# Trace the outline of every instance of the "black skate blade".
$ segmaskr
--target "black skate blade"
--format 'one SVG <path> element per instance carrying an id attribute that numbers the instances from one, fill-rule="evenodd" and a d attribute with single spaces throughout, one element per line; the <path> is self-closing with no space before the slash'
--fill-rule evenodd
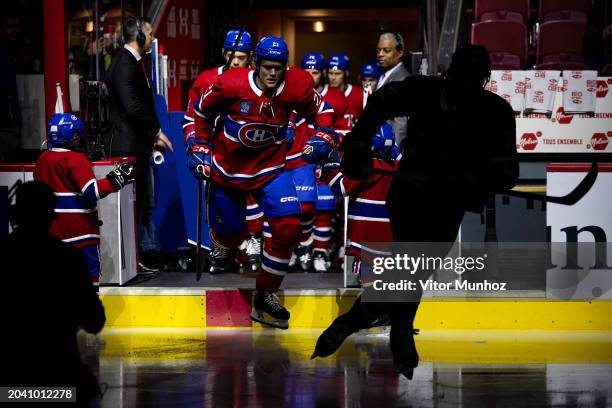
<path id="1" fill-rule="evenodd" d="M 277 319 L 270 317 L 270 319 L 266 319 L 266 313 L 253 309 L 250 316 L 252 320 L 267 326 L 278 328 L 284 330 L 288 329 L 289 325 L 288 324 L 288 320 Z"/>

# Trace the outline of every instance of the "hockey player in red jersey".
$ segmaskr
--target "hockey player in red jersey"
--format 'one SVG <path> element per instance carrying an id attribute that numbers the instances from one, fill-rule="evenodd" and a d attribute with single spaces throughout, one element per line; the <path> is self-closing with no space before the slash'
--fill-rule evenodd
<path id="1" fill-rule="evenodd" d="M 288 47 L 282 38 L 266 36 L 257 43 L 255 70 L 239 68 L 224 72 L 195 104 L 196 120 L 196 135 L 188 141 L 188 166 L 195 176 L 201 174 L 210 181 L 208 185 L 207 213 L 214 249 L 211 258 L 212 265 L 227 263 L 231 248 L 239 246 L 244 237 L 247 193 L 251 193 L 262 209 L 271 229 L 271 237 L 264 240 L 261 268 L 256 280 L 251 318 L 256 321 L 280 328 L 288 328 L 289 313 L 280 303 L 276 295 L 288 267 L 290 255 L 300 236 L 300 208 L 296 190 L 290 174 L 284 171 L 287 149 L 293 138 L 293 128 L 287 125 L 292 111 L 304 117 L 313 117 L 316 124 L 321 127 L 313 137 L 330 146 L 337 145 L 337 136 L 328 127 L 332 125 L 331 110 L 314 89 L 311 77 L 300 69 L 287 69 Z M 213 122 L 218 115 L 217 126 Z"/>
<path id="2" fill-rule="evenodd" d="M 302 150 L 306 142 L 315 133 L 315 126 L 304 119 L 299 117 L 294 119 L 296 125 L 294 146 L 288 151 L 286 169 L 292 173 L 302 210 L 302 234 L 298 245 L 292 258 L 302 271 L 307 271 L 311 269 L 313 262 L 313 248 L 318 246 L 320 251 L 324 251 L 328 244 L 328 240 L 318 240 L 320 233 L 315 224 L 315 210 L 334 210 L 334 196 L 323 192 L 323 196 L 331 197 L 331 203 L 323 202 L 328 206 L 322 209 L 319 191 L 315 176 L 315 167 L 311 164 L 305 162 L 300 158 Z M 337 131 L 346 110 L 346 99 L 342 92 L 325 84 L 323 72 L 325 60 L 323 55 L 319 53 L 307 53 L 303 56 L 300 66 L 312 76 L 315 88 L 320 92 L 323 99 L 333 110 L 333 128 Z M 313 238 L 313 225 L 314 227 L 314 241 Z M 326 189 L 327 185 L 321 188 Z M 324 233 L 328 233 L 326 228 Z"/>
<path id="3" fill-rule="evenodd" d="M 325 183 L 317 179 L 316 186 L 315 216 L 313 226 L 313 235 L 314 241 L 312 250 L 308 247 L 306 251 L 300 245 L 296 250 L 299 259 L 305 259 L 311 263 L 307 267 L 301 262 L 303 268 L 309 270 L 311 266 L 315 272 L 326 272 L 330 266 L 330 256 L 334 226 L 334 219 L 338 222 L 336 197 Z M 342 90 L 338 87 L 334 87 L 326 83 L 324 66 L 325 62 L 323 55 L 314 53 L 305 55 L 310 61 L 317 60 L 317 69 L 307 69 L 311 74 L 324 100 L 330 104 L 335 111 L 334 130 L 341 135 L 347 133 L 351 128 L 350 122 L 347 118 L 348 106 L 348 100 Z"/>
<path id="4" fill-rule="evenodd" d="M 364 95 L 363 102 L 364 109 L 367 102 L 367 98 L 373 93 L 376 88 L 379 76 L 380 76 L 380 69 L 375 61 L 368 61 L 361 67 L 360 74 L 360 79 L 363 92 Z"/>
<path id="5" fill-rule="evenodd" d="M 97 205 L 98 201 L 111 193 L 116 192 L 124 186 L 134 181 L 135 176 L 132 164 L 122 164 L 112 171 L 104 178 L 96 179 L 90 162 L 84 154 L 73 150 L 77 147 L 81 139 L 84 127 L 83 123 L 74 113 L 54 114 L 48 125 L 48 150 L 42 153 L 35 166 L 34 178 L 47 184 L 53 189 L 57 197 L 55 209 L 56 216 L 51 225 L 49 234 L 81 250 L 86 259 L 92 281 L 97 291 L 100 274 L 100 263 L 99 252 L 100 232 Z"/>
<path id="6" fill-rule="evenodd" d="M 330 87 L 338 88 L 343 92 L 347 99 L 347 110 L 342 128 L 349 130 L 341 130 L 343 135 L 350 131 L 359 118 L 364 106 L 364 93 L 361 86 L 353 85 L 348 82 L 348 78 L 350 66 L 348 56 L 343 54 L 335 53 L 330 56 L 327 62 L 327 75 Z"/>
<path id="7" fill-rule="evenodd" d="M 190 89 L 188 94 L 189 98 L 182 123 L 185 141 L 195 135 L 195 117 L 193 104 L 217 79 L 226 69 L 249 67 L 251 63 L 252 43 L 250 32 L 244 31 L 242 34 L 240 40 L 236 43 L 239 32 L 238 30 L 229 30 L 223 44 L 223 58 L 227 61 L 230 57 L 235 45 L 234 55 L 232 61 L 225 65 L 217 67 L 201 72 L 195 80 Z"/>
<path id="8" fill-rule="evenodd" d="M 204 71 L 197 77 L 189 91 L 189 98 L 183 121 L 184 140 L 186 141 L 195 135 L 195 124 L 193 103 L 210 87 L 225 70 L 236 68 L 250 68 L 252 61 L 252 41 L 250 33 L 246 31 L 229 30 L 223 44 L 222 54 L 228 64 Z M 249 196 L 248 199 L 246 222 L 247 238 L 242 244 L 245 248 L 244 259 L 251 269 L 257 270 L 261 263 L 260 257 L 261 251 L 261 234 L 263 227 L 263 213 L 253 198 Z M 229 265 L 227 269 L 214 268 L 209 271 L 213 274 L 227 272 Z M 229 60 L 233 50 L 235 51 L 231 62 Z M 237 40 L 240 33 L 240 41 Z"/>

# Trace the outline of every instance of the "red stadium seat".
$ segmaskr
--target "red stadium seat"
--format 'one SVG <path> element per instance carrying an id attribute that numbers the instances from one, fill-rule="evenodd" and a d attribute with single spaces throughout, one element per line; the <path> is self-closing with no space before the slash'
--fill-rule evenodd
<path id="1" fill-rule="evenodd" d="M 587 70 L 589 69 L 587 65 L 583 63 L 579 62 L 563 61 L 557 61 L 555 62 L 547 62 L 536 65 L 534 69 L 537 70 Z"/>
<path id="2" fill-rule="evenodd" d="M 497 21 L 502 20 L 509 21 L 513 21 L 521 23 L 527 23 L 529 14 L 529 0 L 476 0 L 475 6 L 476 22 L 489 21 Z"/>
<path id="3" fill-rule="evenodd" d="M 560 20 L 581 21 L 586 22 L 586 14 L 591 6 L 593 0 L 540 0 L 539 22 L 542 23 L 549 21 Z"/>
<path id="4" fill-rule="evenodd" d="M 536 64 L 548 62 L 584 62 L 584 58 L 582 54 L 583 36 L 585 31 L 586 23 L 577 21 L 551 21 L 543 23 L 539 26 L 536 58 Z"/>
<path id="5" fill-rule="evenodd" d="M 491 21 L 472 24 L 472 43 L 485 46 L 491 57 L 493 69 L 521 69 L 525 66 L 527 59 L 527 30 L 524 24 L 511 21 Z"/>

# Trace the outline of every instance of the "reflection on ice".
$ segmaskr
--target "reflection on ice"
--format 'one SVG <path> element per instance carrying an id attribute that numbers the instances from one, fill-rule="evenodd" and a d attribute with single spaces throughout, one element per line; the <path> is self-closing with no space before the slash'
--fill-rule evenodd
<path id="1" fill-rule="evenodd" d="M 349 338 L 337 353 L 326 359 L 309 360 L 320 331 L 226 330 L 116 329 L 103 331 L 102 341 L 91 341 L 81 336 L 84 358 L 109 388 L 98 406 L 109 407 L 167 406 L 242 407 L 301 407 L 470 406 L 534 406 L 606 406 L 612 403 L 612 333 L 587 333 L 507 332 L 488 331 L 484 332 L 425 332 L 415 337 L 421 361 L 411 382 L 396 373 L 387 344 L 388 337 L 384 330 L 360 333 Z"/>

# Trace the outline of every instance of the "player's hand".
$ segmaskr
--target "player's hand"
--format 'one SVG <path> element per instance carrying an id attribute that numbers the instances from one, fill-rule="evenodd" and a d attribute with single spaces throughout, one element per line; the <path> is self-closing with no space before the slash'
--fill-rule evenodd
<path id="1" fill-rule="evenodd" d="M 173 146 L 172 144 L 165 134 L 161 131 L 160 131 L 156 138 L 154 145 L 162 147 L 168 149 L 172 152 L 173 152 Z"/>
<path id="2" fill-rule="evenodd" d="M 307 141 L 302 151 L 301 159 L 312 164 L 321 164 L 327 161 L 331 156 L 334 150 L 337 149 L 339 138 L 338 134 L 330 128 L 321 127 L 316 130 L 314 135 Z"/>
<path id="3" fill-rule="evenodd" d="M 365 179 L 371 174 L 372 162 L 370 154 L 372 146 L 363 141 L 355 140 L 349 132 L 343 139 L 341 149 L 343 152 L 341 163 L 341 172 L 347 177 L 354 179 Z"/>
<path id="4" fill-rule="evenodd" d="M 212 159 L 211 161 L 212 150 L 211 146 L 206 142 L 196 141 L 195 138 L 190 138 L 187 143 L 187 155 L 188 153 L 187 164 L 190 171 L 191 171 L 195 178 L 210 178 L 212 169 Z"/>
<path id="5" fill-rule="evenodd" d="M 106 176 L 117 189 L 120 189 L 129 184 L 135 180 L 135 176 L 134 165 L 127 163 L 125 163 L 120 165 L 116 168 L 110 172 Z"/>
<path id="6" fill-rule="evenodd" d="M 285 140 L 287 148 L 287 151 L 291 150 L 292 147 L 294 143 L 295 135 L 295 131 L 296 127 L 294 122 L 290 120 L 285 128 Z"/>

